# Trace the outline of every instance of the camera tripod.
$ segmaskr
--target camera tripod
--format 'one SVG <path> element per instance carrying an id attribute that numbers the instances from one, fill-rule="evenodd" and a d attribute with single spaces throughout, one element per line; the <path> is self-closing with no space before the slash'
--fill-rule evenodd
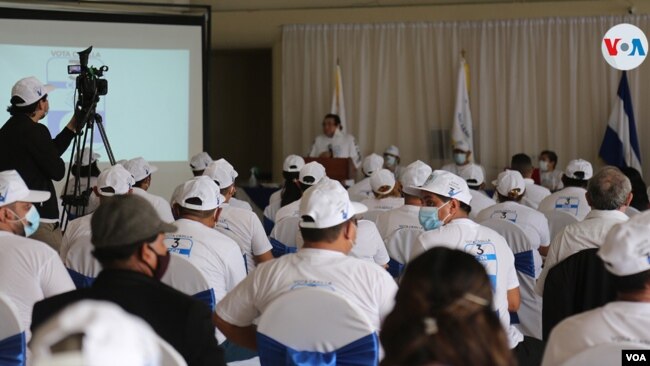
<path id="1" fill-rule="evenodd" d="M 64 187 L 64 195 L 62 196 L 63 206 L 63 210 L 61 213 L 61 227 L 63 231 L 67 226 L 68 221 L 77 217 L 85 215 L 90 197 L 93 194 L 91 185 L 92 159 L 94 136 L 94 127 L 96 126 L 107 153 L 108 158 L 111 165 L 115 165 L 115 160 L 111 146 L 104 127 L 101 115 L 96 112 L 96 107 L 99 97 L 95 97 L 93 103 L 87 108 L 83 108 L 79 103 L 75 109 L 76 125 L 77 132 L 72 143 L 72 153 L 70 157 L 69 164 Z M 90 137 L 88 161 L 83 161 L 83 155 L 82 153 L 88 139 Z M 81 179 L 82 167 L 86 170 L 87 183 L 82 187 Z M 70 182 L 73 184 L 73 189 L 71 194 L 67 194 Z M 75 177 L 74 182 L 71 182 L 70 176 L 74 174 Z"/>

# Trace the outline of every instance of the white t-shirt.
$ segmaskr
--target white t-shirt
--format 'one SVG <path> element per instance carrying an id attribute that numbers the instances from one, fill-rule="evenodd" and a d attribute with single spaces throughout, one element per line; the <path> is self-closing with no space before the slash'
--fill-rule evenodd
<path id="1" fill-rule="evenodd" d="M 355 139 L 352 135 L 344 133 L 337 129 L 331 138 L 324 135 L 320 135 L 316 137 L 309 153 L 309 157 L 319 157 L 320 154 L 328 151 L 331 147 L 334 158 L 351 158 L 357 169 L 361 164 L 361 157 L 359 149 L 356 144 Z"/>
<path id="2" fill-rule="evenodd" d="M 138 187 L 132 187 L 132 193 L 141 197 L 147 200 L 151 204 L 158 214 L 161 220 L 170 223 L 174 222 L 174 220 L 169 202 L 163 198 L 152 194 Z"/>
<path id="3" fill-rule="evenodd" d="M 406 204 L 398 208 L 383 213 L 378 216 L 376 223 L 378 230 L 384 241 L 389 257 L 403 264 L 407 263 L 410 258 L 411 251 L 416 239 L 424 230 L 419 221 L 419 214 L 420 206 L 416 206 Z"/>
<path id="4" fill-rule="evenodd" d="M 482 191 L 470 189 L 470 194 L 473 196 L 470 202 L 471 210 L 469 217 L 470 219 L 475 220 L 479 213 L 480 212 L 485 209 L 496 204 L 497 203 L 493 198 L 489 197 Z"/>
<path id="5" fill-rule="evenodd" d="M 477 166 L 481 168 L 483 172 L 484 177 L 486 176 L 484 168 L 478 164 L 474 163 L 470 163 L 465 165 L 458 165 L 454 163 L 450 163 L 445 165 L 440 169 L 443 170 L 448 171 L 458 176 L 466 176 L 468 175 L 463 175 L 464 171 L 469 169 L 473 166 Z"/>
<path id="6" fill-rule="evenodd" d="M 222 319 L 231 324 L 242 327 L 251 325 L 273 300 L 292 289 L 303 287 L 321 287 L 335 292 L 361 308 L 375 329 L 379 331 L 382 321 L 393 308 L 397 285 L 387 271 L 379 266 L 346 255 L 340 252 L 321 249 L 302 248 L 298 253 L 285 255 L 272 261 L 260 264 L 257 269 L 224 298 L 217 306 L 216 312 Z"/>
<path id="7" fill-rule="evenodd" d="M 562 181 L 563 172 L 557 169 L 552 171 L 540 171 L 540 182 L 542 186 L 547 188 L 552 192 L 554 192 L 564 188 Z"/>
<path id="8" fill-rule="evenodd" d="M 650 344 L 650 303 L 640 302 L 613 301 L 604 306 L 569 317 L 558 324 L 551 332 L 545 350 L 542 366 L 550 366 L 561 365 L 572 357 L 592 347 L 608 344 L 630 343 L 635 344 L 642 349 L 648 349 Z"/>
<path id="9" fill-rule="evenodd" d="M 628 220 L 628 216 L 623 212 L 616 210 L 592 210 L 587 215 L 583 221 L 568 225 L 561 230 L 553 239 L 548 251 L 545 263 L 541 274 L 536 283 L 536 293 L 543 295 L 545 279 L 550 269 L 573 254 L 585 249 L 594 248 L 598 248 L 603 244 L 607 234 L 614 225 Z"/>
<path id="10" fill-rule="evenodd" d="M 60 257 L 65 263 L 69 249 L 74 245 L 81 243 L 84 245 L 92 245 L 91 238 L 91 224 L 92 214 L 90 214 L 71 221 L 69 221 L 62 239 L 62 243 L 60 249 Z"/>
<path id="11" fill-rule="evenodd" d="M 370 183 L 370 178 L 366 177 L 353 185 L 348 189 L 348 193 L 350 198 L 350 200 L 360 202 L 364 200 L 369 198 L 373 198 L 374 196 Z"/>
<path id="12" fill-rule="evenodd" d="M 387 211 L 400 207 L 404 205 L 404 199 L 400 197 L 387 197 L 380 199 L 374 198 L 364 199 L 361 203 L 368 207 L 368 211 L 360 215 L 365 219 L 375 222 L 380 214 Z"/>
<path id="13" fill-rule="evenodd" d="M 475 256 L 478 261 L 484 265 L 493 287 L 495 309 L 508 336 L 510 348 L 514 348 L 523 340 L 523 336 L 518 329 L 510 325 L 510 317 L 508 309 L 507 291 L 519 287 L 519 284 L 514 264 L 514 255 L 503 237 L 493 230 L 478 224 L 468 219 L 455 219 L 438 229 L 425 232 L 418 237 L 410 259 L 413 259 L 427 250 L 437 246 L 443 246 L 464 251 Z"/>
<path id="14" fill-rule="evenodd" d="M 276 224 L 280 222 L 283 218 L 288 217 L 299 217 L 299 211 L 300 199 L 297 200 L 291 203 L 280 208 L 277 212 L 275 216 L 275 220 L 274 220 Z"/>
<path id="15" fill-rule="evenodd" d="M 234 240 L 239 245 L 241 252 L 244 256 L 247 272 L 249 273 L 256 268 L 254 257 L 265 253 L 273 249 L 264 230 L 264 229 L 256 214 L 248 210 L 230 206 L 223 208 L 219 217 L 216 227 L 218 231 Z"/>
<path id="16" fill-rule="evenodd" d="M 548 221 L 544 214 L 524 205 L 511 201 L 499 203 L 481 211 L 477 216 L 477 222 L 481 222 L 493 218 L 503 219 L 511 221 L 524 230 L 533 241 L 533 249 L 537 250 L 541 246 L 548 246 L 550 243 L 550 237 Z"/>
<path id="17" fill-rule="evenodd" d="M 231 197 L 228 201 L 228 204 L 231 206 L 252 211 L 253 210 L 251 205 L 246 201 L 237 199 L 235 197 Z"/>
<path id="18" fill-rule="evenodd" d="M 298 223 L 299 225 L 299 211 L 300 199 L 299 199 L 283 207 L 277 212 L 274 226 L 269 236 L 279 241 L 285 245 L 293 247 L 297 246 L 297 239 L 299 232 Z"/>
<path id="19" fill-rule="evenodd" d="M 32 316 L 32 309 L 35 303 L 48 297 L 74 290 L 75 286 L 56 252 L 50 247 L 42 242 L 16 235 L 6 231 L 0 231 L 0 287 L 0 292 L 8 296 L 17 309 L 21 326 L 26 332 L 27 342 L 31 337 L 30 327 Z"/>
<path id="20" fill-rule="evenodd" d="M 585 195 L 587 191 L 585 189 L 578 187 L 568 187 L 551 194 L 542 200 L 539 205 L 538 209 L 540 212 L 544 212 L 556 210 L 566 212 L 576 217 L 580 221 L 584 219 L 591 209 Z"/>
<path id="21" fill-rule="evenodd" d="M 281 207 L 281 196 L 282 188 L 272 194 L 269 199 L 269 204 L 264 209 L 264 216 L 275 223 L 275 217 L 277 212 Z"/>
<path id="22" fill-rule="evenodd" d="M 524 205 L 537 210 L 541 201 L 545 198 L 551 194 L 550 190 L 542 186 L 535 184 L 533 180 L 529 178 L 525 178 L 525 189 L 524 196 L 521 201 Z"/>

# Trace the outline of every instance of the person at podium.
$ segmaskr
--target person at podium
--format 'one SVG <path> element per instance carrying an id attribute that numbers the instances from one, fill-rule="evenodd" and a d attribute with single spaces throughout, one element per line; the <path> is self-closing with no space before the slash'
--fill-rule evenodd
<path id="1" fill-rule="evenodd" d="M 359 148 L 356 144 L 354 136 L 343 132 L 340 117 L 335 114 L 327 114 L 324 118 L 322 124 L 323 134 L 316 137 L 310 150 L 309 157 L 320 158 L 351 158 L 357 170 L 361 163 L 361 157 Z"/>

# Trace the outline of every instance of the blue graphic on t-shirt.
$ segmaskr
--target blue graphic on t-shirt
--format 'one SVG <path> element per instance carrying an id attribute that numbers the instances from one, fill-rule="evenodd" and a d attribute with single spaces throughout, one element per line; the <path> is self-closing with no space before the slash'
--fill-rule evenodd
<path id="1" fill-rule="evenodd" d="M 517 213 L 514 211 L 510 211 L 505 210 L 501 211 L 496 211 L 491 214 L 490 218 L 502 219 L 512 221 L 510 222 L 516 223 L 517 217 Z"/>
<path id="2" fill-rule="evenodd" d="M 495 246 L 490 240 L 476 240 L 465 244 L 464 251 L 474 256 L 485 268 L 491 283 L 493 292 L 496 292 L 497 283 L 498 263 Z"/>
<path id="3" fill-rule="evenodd" d="M 556 201 L 555 206 L 555 210 L 565 211 L 574 215 L 577 216 L 580 202 L 579 198 L 574 196 L 568 197 L 559 197 Z"/>
<path id="4" fill-rule="evenodd" d="M 191 254 L 191 252 L 193 245 L 193 240 L 188 237 L 180 237 L 170 236 L 165 238 L 164 242 L 167 247 L 169 252 L 185 256 L 189 258 Z"/>

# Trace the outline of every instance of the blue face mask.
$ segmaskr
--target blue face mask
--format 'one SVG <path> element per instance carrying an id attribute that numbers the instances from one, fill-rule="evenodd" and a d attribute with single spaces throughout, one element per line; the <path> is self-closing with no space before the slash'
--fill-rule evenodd
<path id="1" fill-rule="evenodd" d="M 459 165 L 465 164 L 467 157 L 465 153 L 454 153 L 453 156 L 453 158 L 456 164 Z"/>
<path id="2" fill-rule="evenodd" d="M 40 216 L 36 208 L 32 205 L 31 207 L 23 218 L 19 218 L 19 217 L 16 213 L 12 211 L 12 212 L 18 219 L 13 221 L 20 221 L 23 226 L 25 234 L 25 237 L 29 237 L 35 233 L 38 229 L 40 220 Z"/>
<path id="3" fill-rule="evenodd" d="M 420 223 L 426 232 L 427 231 L 434 230 L 444 225 L 444 221 L 447 217 L 441 221 L 438 214 L 440 209 L 450 202 L 448 202 L 439 207 L 435 207 L 423 206 L 420 208 L 418 217 Z"/>

